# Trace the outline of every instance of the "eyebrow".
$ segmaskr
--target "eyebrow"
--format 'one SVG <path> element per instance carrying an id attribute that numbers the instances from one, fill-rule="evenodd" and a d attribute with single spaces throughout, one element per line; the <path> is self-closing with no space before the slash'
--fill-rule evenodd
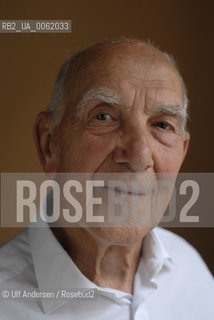
<path id="1" fill-rule="evenodd" d="M 160 105 L 156 107 L 155 108 L 155 112 L 163 114 L 172 115 L 178 116 L 182 120 L 183 124 L 183 129 L 185 129 L 186 125 L 187 117 L 187 113 L 186 109 L 182 106 L 178 104 L 170 105 L 166 105 L 162 104 L 164 105 Z"/>
<path id="2" fill-rule="evenodd" d="M 101 87 L 97 88 L 93 88 L 86 92 L 76 106 L 76 115 L 78 116 L 85 105 L 85 104 L 91 100 L 99 100 L 105 103 L 111 104 L 122 105 L 126 105 L 125 101 L 123 101 L 123 98 L 112 90 L 108 88 L 104 87 Z M 185 129 L 187 120 L 187 114 L 186 110 L 183 105 L 176 104 L 168 105 L 163 104 L 156 106 L 155 106 L 148 109 L 156 113 L 179 116 L 178 117 L 182 119 L 183 125 L 183 129 Z"/>
<path id="3" fill-rule="evenodd" d="M 104 87 L 99 87 L 101 88 L 96 88 L 92 89 L 85 93 L 81 99 L 78 103 L 76 107 L 76 111 L 77 115 L 81 112 L 82 108 L 88 101 L 93 100 L 98 100 L 102 101 L 106 103 L 113 104 L 121 105 L 123 104 L 123 100 L 122 97 L 117 94 L 113 91 L 109 89 Z"/>

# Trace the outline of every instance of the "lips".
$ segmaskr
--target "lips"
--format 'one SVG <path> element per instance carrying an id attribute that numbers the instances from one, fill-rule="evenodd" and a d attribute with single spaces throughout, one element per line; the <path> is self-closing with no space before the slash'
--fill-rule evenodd
<path id="1" fill-rule="evenodd" d="M 104 188 L 112 192 L 118 193 L 126 195 L 137 196 L 144 196 L 153 193 L 156 189 L 158 183 L 156 175 L 153 173 L 124 173 L 96 173 L 92 179 L 104 181 Z"/>
<path id="2" fill-rule="evenodd" d="M 117 193 L 133 196 L 144 196 L 148 194 L 152 194 L 150 193 L 154 190 L 153 189 L 147 190 L 144 192 L 140 191 L 136 191 L 124 190 L 117 187 L 114 187 L 104 186 L 105 189 L 113 191 Z"/>

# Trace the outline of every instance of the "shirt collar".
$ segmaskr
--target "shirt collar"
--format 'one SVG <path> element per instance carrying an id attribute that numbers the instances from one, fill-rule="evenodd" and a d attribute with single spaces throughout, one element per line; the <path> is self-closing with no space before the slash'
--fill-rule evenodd
<path id="1" fill-rule="evenodd" d="M 165 248 L 157 232 L 158 228 L 156 228 L 149 232 L 148 232 L 146 236 L 143 241 L 143 246 L 142 250 L 143 254 L 142 254 L 145 271 L 146 271 L 150 279 L 153 279 L 162 269 L 165 265 L 167 268 L 171 268 L 175 262 L 173 258 L 169 254 Z"/>
<path id="2" fill-rule="evenodd" d="M 49 290 L 54 290 L 55 292 L 59 289 L 80 289 L 85 288 L 103 290 L 84 276 L 74 263 L 70 257 L 57 240 L 46 223 L 40 222 L 39 226 L 33 228 L 34 224 L 30 225 L 29 230 L 29 239 L 35 272 L 40 292 L 46 292 Z M 165 249 L 155 230 L 155 229 L 147 233 L 147 234 L 143 241 L 142 261 L 144 266 L 142 271 L 139 264 L 138 273 L 146 272 L 149 278 L 151 279 L 158 274 L 165 264 L 169 268 L 172 259 Z M 42 298 L 42 304 L 45 313 L 49 313 L 69 300 Z"/>
<path id="3" fill-rule="evenodd" d="M 158 288 L 158 284 L 160 279 L 159 275 L 169 273 L 174 263 L 174 259 L 169 255 L 162 242 L 158 234 L 158 227 L 147 233 L 143 240 L 142 253 L 142 258 L 139 263 L 137 272 L 135 276 L 134 285 L 134 299 L 132 305 L 133 310 L 136 310 L 140 304 L 144 302 L 148 297 L 150 295 Z"/>

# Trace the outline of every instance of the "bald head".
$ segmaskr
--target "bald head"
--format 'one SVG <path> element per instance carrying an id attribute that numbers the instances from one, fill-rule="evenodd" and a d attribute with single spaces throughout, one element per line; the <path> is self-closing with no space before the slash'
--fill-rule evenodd
<path id="1" fill-rule="evenodd" d="M 178 77 L 182 90 L 184 110 L 187 111 L 187 106 L 188 102 L 186 90 L 183 80 L 172 57 L 156 48 L 149 43 L 140 40 L 128 39 L 118 39 L 114 40 L 110 40 L 98 43 L 84 50 L 75 53 L 65 62 L 60 71 L 54 87 L 50 103 L 47 111 L 53 115 L 53 122 L 54 126 L 58 125 L 61 121 L 65 112 L 65 110 L 69 108 L 74 114 L 81 98 L 81 93 L 89 90 L 92 82 L 96 82 L 97 77 L 105 79 L 104 78 L 108 77 L 111 82 L 110 75 L 117 68 L 118 76 L 118 80 L 121 73 L 125 69 L 122 67 L 126 64 L 127 73 L 133 70 L 134 62 L 143 63 L 149 68 L 155 70 L 157 66 L 164 66 Z M 137 77 L 138 72 L 137 63 L 135 73 Z"/>

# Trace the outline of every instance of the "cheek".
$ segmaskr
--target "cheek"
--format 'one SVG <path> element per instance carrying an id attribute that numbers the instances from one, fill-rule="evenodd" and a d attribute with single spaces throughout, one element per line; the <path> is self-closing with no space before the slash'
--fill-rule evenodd
<path id="1" fill-rule="evenodd" d="M 183 160 L 183 147 L 184 146 L 179 143 L 178 143 L 169 148 L 167 147 L 163 147 L 156 149 L 156 150 L 153 154 L 153 158 L 156 172 L 173 172 L 177 173 L 179 170 Z"/>
<path id="2" fill-rule="evenodd" d="M 67 171 L 86 172 L 95 172 L 113 150 L 114 141 L 114 137 L 110 134 L 105 136 L 96 136 L 88 132 L 84 132 L 73 137 L 68 140 L 72 141 L 64 146 L 61 158 L 64 163 L 63 166 Z"/>

